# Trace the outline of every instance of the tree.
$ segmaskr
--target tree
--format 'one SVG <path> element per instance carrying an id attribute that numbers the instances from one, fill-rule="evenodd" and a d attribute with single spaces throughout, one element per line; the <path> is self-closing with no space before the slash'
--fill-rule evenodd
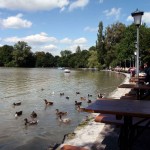
<path id="1" fill-rule="evenodd" d="M 99 68 L 100 67 L 100 63 L 98 62 L 97 51 L 90 51 L 90 55 L 88 59 L 88 67 L 91 68 Z"/>
<path id="2" fill-rule="evenodd" d="M 99 24 L 98 32 L 97 36 L 96 47 L 98 58 L 98 60 L 100 64 L 104 64 L 104 56 L 106 52 L 105 51 L 104 46 L 104 42 L 103 29 L 103 25 L 102 20 Z"/>
<path id="3" fill-rule="evenodd" d="M 72 52 L 68 50 L 65 50 L 60 52 L 61 56 L 61 60 L 60 63 L 62 67 L 69 67 L 69 64 L 68 63 L 71 56 Z"/>
<path id="4" fill-rule="evenodd" d="M 71 55 L 72 53 L 72 52 L 68 50 L 65 50 L 60 52 L 62 58 L 63 57 L 67 57 Z"/>
<path id="5" fill-rule="evenodd" d="M 124 24 L 118 22 L 114 24 L 111 24 L 113 25 L 107 27 L 105 33 L 106 34 L 105 37 L 105 45 L 106 53 L 104 58 L 106 66 L 109 67 L 110 65 L 111 64 L 112 64 L 114 60 L 115 62 L 118 55 L 116 52 L 116 47 L 119 42 L 120 44 L 120 41 L 124 38 L 124 34 L 126 27 Z"/>
<path id="6" fill-rule="evenodd" d="M 14 45 L 14 50 L 12 56 L 13 54 L 13 60 L 16 67 L 27 67 L 27 62 L 29 55 L 32 55 L 32 52 L 30 51 L 31 49 L 30 45 L 29 47 L 27 43 L 23 41 L 20 41 Z"/>
<path id="7" fill-rule="evenodd" d="M 50 53 L 46 52 L 48 53 L 42 52 L 37 52 L 35 53 L 36 61 L 36 67 L 54 67 L 54 56 Z"/>
<path id="8" fill-rule="evenodd" d="M 13 50 L 13 46 L 5 45 L 1 47 L 0 48 L 0 66 L 9 66 L 10 62 L 12 62 L 12 55 L 14 48 Z"/>
<path id="9" fill-rule="evenodd" d="M 80 46 L 77 46 L 76 51 L 76 53 L 80 53 L 81 51 L 81 50 Z"/>

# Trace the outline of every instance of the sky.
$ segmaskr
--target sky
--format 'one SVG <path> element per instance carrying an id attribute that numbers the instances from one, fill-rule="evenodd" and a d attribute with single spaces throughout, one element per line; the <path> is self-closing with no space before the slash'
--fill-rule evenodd
<path id="1" fill-rule="evenodd" d="M 130 14 L 138 9 L 144 12 L 144 14 L 142 17 L 142 22 L 146 23 L 149 28 L 150 24 L 150 0 L 0 0 L 0 46 L 6 45 L 10 45 L 14 46 L 18 41 L 25 41 L 32 48 L 31 51 L 35 53 L 37 51 L 42 51 L 51 53 L 53 56 L 60 55 L 60 52 L 64 50 L 70 50 L 73 54 L 76 50 L 77 46 L 80 46 L 81 50 L 86 49 L 88 50 L 91 46 L 95 46 L 96 40 L 97 40 L 98 26 L 100 21 L 103 21 L 104 31 L 106 27 L 118 22 L 124 23 L 125 25 L 129 25 L 133 23 L 133 18 Z"/>

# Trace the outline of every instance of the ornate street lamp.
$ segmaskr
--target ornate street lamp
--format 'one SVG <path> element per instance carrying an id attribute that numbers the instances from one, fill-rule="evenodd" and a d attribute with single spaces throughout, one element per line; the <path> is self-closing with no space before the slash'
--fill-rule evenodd
<path id="1" fill-rule="evenodd" d="M 136 58 L 136 74 L 138 79 L 139 75 L 139 28 L 141 24 L 142 14 L 143 16 L 144 12 L 140 11 L 137 9 L 135 12 L 131 13 L 132 17 L 134 18 L 134 22 L 137 27 L 137 41 L 136 45 L 137 43 L 136 47 L 137 45 Z"/>

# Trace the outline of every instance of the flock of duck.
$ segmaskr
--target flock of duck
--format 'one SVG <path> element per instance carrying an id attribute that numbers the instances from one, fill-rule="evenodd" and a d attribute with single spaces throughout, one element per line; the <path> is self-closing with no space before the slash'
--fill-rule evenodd
<path id="1" fill-rule="evenodd" d="M 37 114 L 34 110 L 30 115 L 30 119 L 26 118 L 24 119 L 24 123 L 26 126 L 29 125 L 37 125 L 39 121 L 37 118 L 38 115 Z M 63 123 L 70 123 L 71 121 L 71 119 L 69 118 L 64 118 L 64 116 L 67 116 L 68 112 L 60 111 L 58 110 L 60 109 L 56 109 L 56 115 L 59 121 Z M 87 101 L 86 97 L 80 97 L 80 101 L 75 101 L 75 103 L 74 104 L 77 111 L 83 111 L 84 108 L 81 108 L 82 102 L 82 101 L 86 101 L 86 99 L 88 104 L 92 103 L 92 99 L 91 101 L 89 98 L 93 96 L 90 94 L 88 94 L 88 100 Z M 51 106 L 55 103 L 51 101 L 49 101 L 46 99 L 44 99 L 44 102 L 46 107 Z M 16 111 L 15 116 L 16 118 L 20 116 L 22 116 L 23 112 L 22 110 L 17 112 Z M 16 102 L 18 103 L 13 103 L 13 106 L 19 106 L 23 103 L 20 102 Z M 103 98 L 104 96 L 103 94 L 99 93 L 98 96 L 98 98 Z M 64 93 L 60 93 L 60 96 L 64 96 Z M 80 92 L 76 92 L 76 95 L 80 94 Z M 69 96 L 66 96 L 66 99 L 69 99 Z"/>

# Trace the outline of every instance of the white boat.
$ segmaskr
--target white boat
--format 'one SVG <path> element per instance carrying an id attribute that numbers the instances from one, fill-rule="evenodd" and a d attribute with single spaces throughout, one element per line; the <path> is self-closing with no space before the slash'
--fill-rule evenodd
<path id="1" fill-rule="evenodd" d="M 70 73 L 70 70 L 68 69 L 64 69 L 65 74 L 66 73 Z"/>

